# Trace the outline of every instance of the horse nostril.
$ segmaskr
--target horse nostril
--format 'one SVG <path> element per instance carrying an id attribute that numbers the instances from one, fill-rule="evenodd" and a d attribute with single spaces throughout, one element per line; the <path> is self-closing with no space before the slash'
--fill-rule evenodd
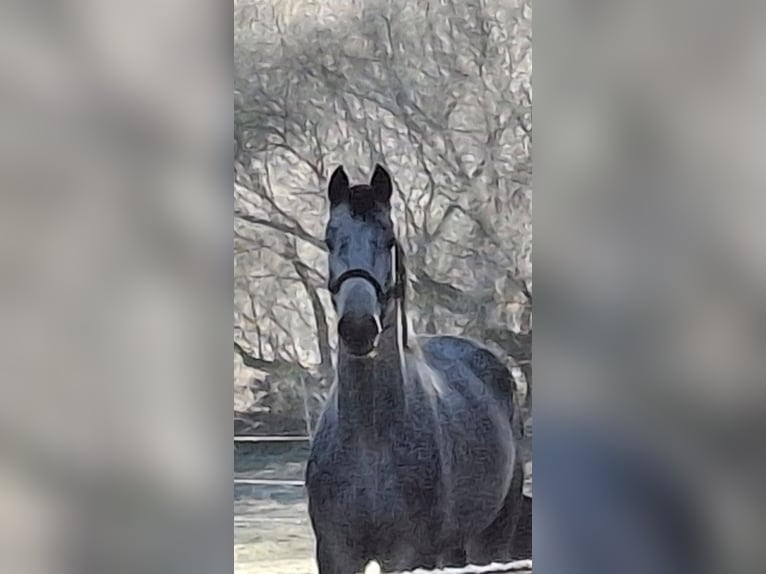
<path id="1" fill-rule="evenodd" d="M 379 333 L 378 322 L 372 315 L 366 315 L 364 316 L 343 316 L 338 323 L 338 334 L 345 342 L 353 347 L 365 348 L 371 347 L 374 342 L 375 338 Z"/>

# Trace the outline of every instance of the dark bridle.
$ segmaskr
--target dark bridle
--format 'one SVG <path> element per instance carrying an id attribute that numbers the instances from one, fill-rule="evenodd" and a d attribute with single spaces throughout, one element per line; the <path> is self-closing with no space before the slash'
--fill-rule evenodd
<path id="1" fill-rule="evenodd" d="M 400 308 L 400 318 L 402 329 L 402 340 L 404 347 L 408 347 L 408 334 L 405 308 L 406 298 L 406 268 L 404 264 L 404 252 L 399 242 L 395 241 L 393 246 L 394 256 L 395 280 L 389 290 L 384 290 L 380 283 L 371 273 L 363 269 L 350 269 L 344 272 L 327 286 L 332 295 L 337 295 L 344 281 L 354 278 L 362 278 L 372 285 L 375 290 L 378 301 L 382 309 L 386 309 L 390 300 L 398 301 Z"/>

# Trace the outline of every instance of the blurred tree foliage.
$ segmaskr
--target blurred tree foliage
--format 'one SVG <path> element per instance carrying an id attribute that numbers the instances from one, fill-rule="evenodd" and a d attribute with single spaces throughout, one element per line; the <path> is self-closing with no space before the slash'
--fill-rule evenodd
<path id="1" fill-rule="evenodd" d="M 335 335 L 333 310 L 325 286 L 326 261 L 322 239 L 327 207 L 325 189 L 331 169 L 343 162 L 352 181 L 366 181 L 376 161 L 387 166 L 395 179 L 395 206 L 398 230 L 407 254 L 411 319 L 416 332 L 463 334 L 479 339 L 502 353 L 530 385 L 531 333 L 531 8 L 528 0 L 351 0 L 329 1 L 235 0 L 235 412 L 240 413 L 268 412 L 289 417 L 316 416 L 331 379 Z"/>

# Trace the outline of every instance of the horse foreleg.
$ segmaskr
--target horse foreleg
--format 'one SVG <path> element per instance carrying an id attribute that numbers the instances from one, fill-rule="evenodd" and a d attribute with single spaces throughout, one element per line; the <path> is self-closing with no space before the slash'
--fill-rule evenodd
<path id="1" fill-rule="evenodd" d="M 462 567 L 467 564 L 467 557 L 465 549 L 461 546 L 456 546 L 455 548 L 446 552 L 442 553 L 439 562 L 439 568 Z"/>
<path id="2" fill-rule="evenodd" d="M 361 559 L 357 558 L 351 550 L 343 545 L 337 544 L 325 537 L 317 537 L 316 544 L 316 558 L 318 569 L 318 574 L 357 574 L 361 573 L 365 565 Z"/>

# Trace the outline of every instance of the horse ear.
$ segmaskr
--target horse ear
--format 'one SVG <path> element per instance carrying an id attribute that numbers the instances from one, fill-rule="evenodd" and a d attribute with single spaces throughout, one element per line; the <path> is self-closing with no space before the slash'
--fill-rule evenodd
<path id="1" fill-rule="evenodd" d="M 370 185 L 372 187 L 375 200 L 382 203 L 389 203 L 392 193 L 392 181 L 388 172 L 380 164 L 376 164 L 374 172 L 372 176 Z"/>
<path id="2" fill-rule="evenodd" d="M 346 200 L 349 194 L 349 181 L 342 165 L 336 168 L 332 174 L 329 182 L 328 191 L 328 196 L 332 206 L 334 206 Z"/>

